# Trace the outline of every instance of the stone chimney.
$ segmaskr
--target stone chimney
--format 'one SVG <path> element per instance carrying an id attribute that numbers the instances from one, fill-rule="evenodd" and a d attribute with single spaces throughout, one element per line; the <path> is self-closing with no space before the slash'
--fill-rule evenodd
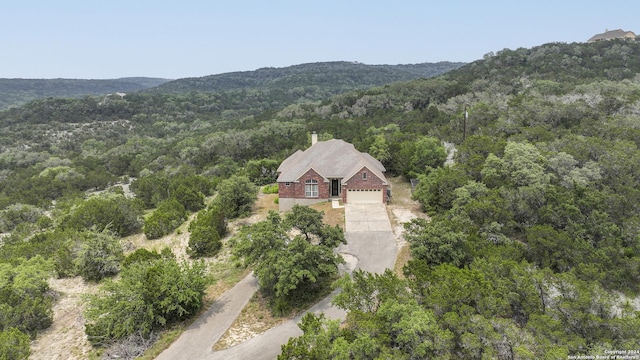
<path id="1" fill-rule="evenodd" d="M 318 140 L 318 136 L 316 132 L 314 130 L 311 135 L 311 144 L 312 146 L 316 144 Z"/>

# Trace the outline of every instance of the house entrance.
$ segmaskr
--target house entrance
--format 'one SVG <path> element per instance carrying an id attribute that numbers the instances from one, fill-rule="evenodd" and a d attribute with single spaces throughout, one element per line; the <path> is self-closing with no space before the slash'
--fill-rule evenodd
<path id="1" fill-rule="evenodd" d="M 340 194 L 340 184 L 339 179 L 332 179 L 331 182 L 331 196 L 334 197 L 338 197 Z"/>

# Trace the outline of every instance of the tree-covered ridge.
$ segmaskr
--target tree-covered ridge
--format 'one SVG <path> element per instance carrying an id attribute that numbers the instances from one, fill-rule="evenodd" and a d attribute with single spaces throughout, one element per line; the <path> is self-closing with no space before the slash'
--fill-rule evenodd
<path id="1" fill-rule="evenodd" d="M 274 92 L 281 91 L 291 93 L 298 96 L 304 93 L 310 93 L 314 95 L 313 100 L 348 91 L 376 86 L 398 81 L 405 81 L 420 78 L 430 78 L 460 67 L 465 63 L 447 62 L 398 65 L 370 65 L 354 62 L 346 62 L 323 62 L 303 64 L 280 68 L 261 68 L 254 71 L 233 72 L 194 78 L 187 78 L 175 80 L 161 85 L 151 91 L 158 92 L 184 93 L 191 91 L 202 91 L 207 92 L 257 89 Z"/>
<path id="2" fill-rule="evenodd" d="M 137 91 L 156 86 L 168 81 L 168 79 L 137 77 L 129 77 L 131 78 L 108 79 L 100 80 L 94 79 L 90 80 L 78 79 L 14 79 L 0 78 L 0 109 L 5 109 L 12 106 L 18 106 L 33 100 L 50 97 L 61 98 L 77 98 L 92 95 L 105 95 L 118 92 L 124 93 Z"/>
<path id="3" fill-rule="evenodd" d="M 470 86 L 474 81 L 481 79 L 513 86 L 517 88 L 519 80 L 525 78 L 554 81 L 567 85 L 588 83 L 597 80 L 611 80 L 616 81 L 633 78 L 640 70 L 640 42 L 620 39 L 590 43 L 551 43 L 531 48 L 506 49 L 493 53 L 485 54 L 484 59 L 473 62 L 455 72 L 447 74 L 444 78 L 457 81 L 464 85 Z M 555 91 L 562 91 L 561 87 Z"/>

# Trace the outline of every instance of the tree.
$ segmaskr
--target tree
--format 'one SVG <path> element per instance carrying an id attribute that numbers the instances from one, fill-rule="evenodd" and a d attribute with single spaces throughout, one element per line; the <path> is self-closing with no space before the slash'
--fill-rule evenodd
<path id="1" fill-rule="evenodd" d="M 387 269 L 383 274 L 377 274 L 356 270 L 350 276 L 346 275 L 336 282 L 335 286 L 342 291 L 334 297 L 332 301 L 333 304 L 351 313 L 359 312 L 364 313 L 375 313 L 382 303 L 390 299 L 398 299 L 405 298 L 409 295 L 406 291 L 406 284 L 394 274 L 391 270 Z"/>
<path id="2" fill-rule="evenodd" d="M 278 360 L 295 359 L 316 360 L 327 359 L 331 357 L 331 353 L 332 341 L 340 336 L 339 321 L 326 320 L 324 314 L 316 315 L 310 312 L 304 315 L 298 326 L 303 332 L 302 336 L 290 338 L 287 344 L 281 346 L 282 353 L 278 356 Z"/>
<path id="3" fill-rule="evenodd" d="M 341 243 L 347 243 L 340 228 L 323 225 L 319 228 L 308 227 L 312 215 L 321 219 L 323 213 L 307 208 L 295 206 L 285 222 L 276 212 L 271 212 L 268 220 L 244 227 L 234 241 L 234 255 L 243 258 L 247 264 L 255 264 L 255 273 L 258 278 L 261 289 L 270 299 L 272 307 L 276 312 L 286 312 L 296 303 L 313 297 L 326 286 L 329 279 L 337 273 L 339 264 L 344 262 L 342 257 L 334 252 L 334 248 Z M 293 227 L 308 231 L 307 236 L 296 235 L 292 237 L 288 234 Z"/>
<path id="4" fill-rule="evenodd" d="M 185 263 L 179 264 L 174 257 L 163 256 L 159 258 L 151 258 L 146 261 L 134 261 L 124 268 L 118 281 L 107 279 L 97 294 L 88 295 L 89 303 L 84 315 L 88 320 L 85 326 L 85 332 L 92 343 L 99 346 L 107 344 L 112 340 L 119 339 L 138 332 L 143 335 L 148 335 L 154 330 L 161 329 L 171 324 L 185 319 L 196 313 L 202 305 L 205 289 L 211 280 L 205 274 L 206 266 L 203 262 Z"/>
<path id="5" fill-rule="evenodd" d="M 443 166 L 447 156 L 446 150 L 438 139 L 424 136 L 418 138 L 413 141 L 408 141 L 404 143 L 400 153 L 401 158 L 405 158 L 405 165 L 403 169 L 403 175 L 407 178 L 414 178 L 421 174 L 426 174 L 429 168 L 434 168 Z"/>
<path id="6" fill-rule="evenodd" d="M 253 204 L 257 197 L 257 187 L 245 176 L 241 176 L 235 175 L 220 182 L 218 186 L 218 198 L 216 199 L 220 205 L 225 211 L 229 218 L 235 218 L 245 216 L 249 214 Z"/>
<path id="7" fill-rule="evenodd" d="M 416 218 L 405 224 L 405 239 L 409 242 L 412 256 L 423 261 L 432 266 L 436 266 L 442 264 L 451 264 L 455 266 L 462 266 L 467 260 L 464 250 L 465 244 L 465 234 L 454 230 L 448 221 L 433 221 L 429 223 L 426 219 Z"/>
<path id="8" fill-rule="evenodd" d="M 271 159 L 261 159 L 259 160 L 249 160 L 244 168 L 247 176 L 251 182 L 259 186 L 270 184 L 275 182 L 277 178 L 277 169 L 281 162 Z"/>
<path id="9" fill-rule="evenodd" d="M 143 230 L 148 239 L 155 239 L 171 233 L 186 220 L 187 216 L 186 210 L 182 204 L 173 198 L 162 202 L 161 202 L 158 207 L 145 221 Z"/>
<path id="10" fill-rule="evenodd" d="M 389 150 L 389 146 L 387 142 L 384 134 L 378 134 L 374 136 L 374 142 L 370 145 L 369 150 L 369 154 L 382 163 L 386 165 L 391 158 L 391 154 Z"/>
<path id="11" fill-rule="evenodd" d="M 536 225 L 527 230 L 526 236 L 528 248 L 527 257 L 530 261 L 535 263 L 542 267 L 548 267 L 557 272 L 564 272 L 570 270 L 582 262 L 589 262 L 591 255 L 594 251 L 593 247 L 579 237 L 572 239 L 570 235 L 563 231 L 558 231 L 547 225 Z"/>
<path id="12" fill-rule="evenodd" d="M 427 175 L 419 175 L 419 182 L 414 191 L 412 198 L 420 202 L 424 211 L 431 214 L 440 213 L 450 209 L 456 196 L 455 191 L 458 188 L 466 184 L 468 180 L 464 173 L 456 167 L 445 167 L 435 169 Z"/>
<path id="13" fill-rule="evenodd" d="M 484 135 L 473 135 L 466 138 L 466 140 L 461 144 L 457 146 L 457 151 L 455 155 L 456 164 L 461 167 L 469 177 L 477 181 L 481 180 L 480 172 L 489 154 L 496 154 L 493 156 L 502 156 L 506 145 L 506 141 L 502 139 L 496 139 L 496 138 Z"/>
<path id="14" fill-rule="evenodd" d="M 122 195 L 112 194 L 107 194 L 103 196 L 94 196 L 82 202 L 72 208 L 68 217 L 63 220 L 63 226 L 79 230 L 93 229 L 100 231 L 108 228 L 120 236 L 125 236 L 130 235 L 138 231 L 141 226 L 142 207 L 134 199 L 129 199 Z"/>
<path id="15" fill-rule="evenodd" d="M 325 213 L 313 209 L 307 206 L 296 204 L 291 210 L 290 212 L 286 213 L 284 221 L 290 226 L 300 231 L 304 236 L 308 242 L 313 234 L 318 235 L 324 226 L 322 219 Z"/>
<path id="16" fill-rule="evenodd" d="M 123 258 L 123 251 L 118 239 L 106 231 L 101 232 L 86 232 L 83 237 L 84 239 L 80 246 L 75 262 L 78 272 L 85 280 L 98 282 L 105 277 L 117 274 L 120 270 L 120 263 Z"/>

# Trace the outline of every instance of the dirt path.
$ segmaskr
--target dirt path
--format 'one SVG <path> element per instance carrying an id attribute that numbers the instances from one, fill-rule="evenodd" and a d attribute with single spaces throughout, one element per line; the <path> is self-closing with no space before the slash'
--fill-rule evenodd
<path id="1" fill-rule="evenodd" d="M 82 315 L 84 308 L 82 298 L 84 294 L 94 293 L 99 287 L 95 284 L 87 283 L 80 277 L 61 279 L 50 279 L 49 284 L 52 290 L 56 291 L 59 297 L 53 306 L 53 322 L 52 326 L 40 333 L 36 339 L 32 342 L 30 359 L 37 360 L 80 360 L 87 359 L 91 346 L 84 332 L 84 319 Z"/>

